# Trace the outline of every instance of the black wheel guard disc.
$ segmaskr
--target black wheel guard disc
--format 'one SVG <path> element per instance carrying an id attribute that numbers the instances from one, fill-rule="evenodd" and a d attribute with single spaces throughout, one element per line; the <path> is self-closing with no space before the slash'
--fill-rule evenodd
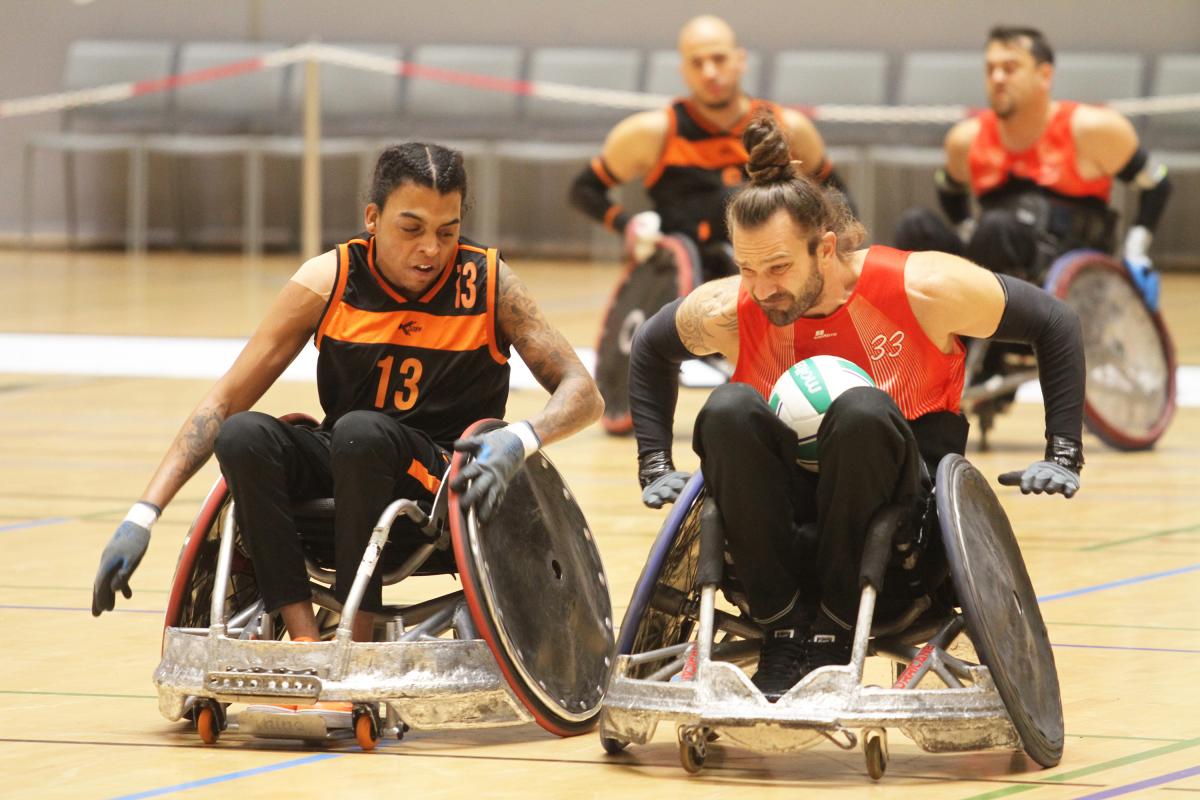
<path id="1" fill-rule="evenodd" d="M 472 619 L 494 654 L 510 686 L 542 727 L 561 736 L 580 734 L 592 728 L 599 713 L 614 650 L 612 610 L 603 566 L 584 516 L 554 466 L 541 452 L 530 457 L 509 485 L 500 509 L 486 525 L 480 527 L 474 513 L 464 517 L 455 492 L 449 494 L 452 543 Z M 472 426 L 464 435 L 479 434 L 504 424 L 490 419 Z M 451 481 L 469 460 L 462 452 L 452 461 Z"/>
<path id="2" fill-rule="evenodd" d="M 952 578 L 966 621 L 968 632 L 982 662 L 987 666 L 1029 756 L 1044 766 L 1053 766 L 1061 758 L 1064 734 L 1060 690 L 1053 654 L 1035 594 L 1008 518 L 984 476 L 961 455 L 951 454 L 941 459 L 935 484 L 939 519 Z"/>

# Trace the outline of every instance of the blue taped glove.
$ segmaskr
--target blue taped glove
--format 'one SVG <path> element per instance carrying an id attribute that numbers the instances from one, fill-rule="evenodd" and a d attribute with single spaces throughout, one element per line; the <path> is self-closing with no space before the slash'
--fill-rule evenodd
<path id="1" fill-rule="evenodd" d="M 473 506 L 480 521 L 489 520 L 501 504 L 509 482 L 522 466 L 526 457 L 525 446 L 520 437 L 503 427 L 479 436 L 473 436 L 458 440 L 453 445 L 454 450 L 470 453 L 474 456 L 473 460 L 460 470 L 451 487 L 459 496 L 459 502 L 464 514 Z"/>
<path id="2" fill-rule="evenodd" d="M 1080 479 L 1078 473 L 1066 467 L 1051 461 L 1042 460 L 1034 463 L 1023 471 L 1010 471 L 999 476 L 999 484 L 1007 486 L 1019 486 L 1023 494 L 1061 494 L 1067 498 L 1072 497 L 1080 488 Z"/>
<path id="3" fill-rule="evenodd" d="M 1160 285 L 1160 275 L 1148 257 L 1132 257 L 1126 256 L 1123 262 L 1138 290 L 1141 294 L 1147 307 L 1153 312 L 1157 312 L 1159 303 Z"/>
<path id="4" fill-rule="evenodd" d="M 98 616 L 105 611 L 111 611 L 115 606 L 115 595 L 118 588 L 127 599 L 133 596 L 128 581 L 145 554 L 150 538 L 150 530 L 134 522 L 127 520 L 121 523 L 102 553 L 93 591 L 92 616 Z"/>

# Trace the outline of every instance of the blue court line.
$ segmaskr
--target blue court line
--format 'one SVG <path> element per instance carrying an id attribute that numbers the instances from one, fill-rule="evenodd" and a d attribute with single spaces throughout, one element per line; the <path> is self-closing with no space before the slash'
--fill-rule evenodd
<path id="1" fill-rule="evenodd" d="M 54 611 L 80 612 L 85 611 L 90 613 L 91 607 L 66 607 L 50 606 L 28 605 L 0 604 L 0 609 L 23 610 Z M 155 609 L 124 609 L 118 608 L 106 613 L 120 613 L 153 614 L 160 615 L 165 613 L 164 611 Z"/>
<path id="2" fill-rule="evenodd" d="M 169 794 L 229 781 L 304 765 L 338 757 L 343 754 L 331 753 L 323 753 L 311 755 L 274 764 L 225 774 L 212 777 L 116 797 L 111 800 L 137 800 Z"/>
<path id="3" fill-rule="evenodd" d="M 1178 569 L 1138 576 L 1068 591 L 1037 597 L 1039 604 L 1119 587 L 1192 572 L 1200 570 L 1200 564 L 1194 564 Z"/>
<path id="4" fill-rule="evenodd" d="M 1051 643 L 1054 648 L 1076 648 L 1129 651 L 1148 652 L 1180 653 L 1191 654 L 1200 654 L 1200 649 L 1180 649 L 1164 648 L 1121 646 L 1078 644 Z"/>
<path id="5" fill-rule="evenodd" d="M 0 533 L 16 530 L 53 525 L 71 521 L 72 518 L 66 517 L 50 517 L 28 521 L 0 525 Z"/>
<path id="6" fill-rule="evenodd" d="M 1200 775 L 1200 765 L 1182 770 L 1122 786 L 1115 787 L 1079 797 L 1075 800 L 1101 800 L 1134 792 L 1197 775 Z"/>

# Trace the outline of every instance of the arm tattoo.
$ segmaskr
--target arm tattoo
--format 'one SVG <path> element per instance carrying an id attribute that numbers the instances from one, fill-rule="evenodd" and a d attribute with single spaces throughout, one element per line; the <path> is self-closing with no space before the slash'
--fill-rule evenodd
<path id="1" fill-rule="evenodd" d="M 544 443 L 563 437 L 591 422 L 600 412 L 599 394 L 592 379 L 563 335 L 546 320 L 522 281 L 504 265 L 500 269 L 497 302 L 498 325 L 502 336 L 515 347 L 534 377 L 552 395 L 537 422 L 538 433 Z"/>
<path id="2" fill-rule="evenodd" d="M 691 294 L 679 308 L 676 317 L 676 324 L 682 342 L 689 351 L 699 356 L 721 351 L 724 342 L 730 334 L 736 336 L 738 325 L 736 300 L 738 288 L 737 282 L 723 280 L 705 285 Z"/>
<path id="3" fill-rule="evenodd" d="M 175 445 L 180 459 L 174 471 L 182 482 L 186 482 L 204 465 L 213 452 L 215 441 L 219 430 L 227 415 L 227 408 L 223 405 L 215 407 L 205 407 L 197 409 L 181 432 Z"/>

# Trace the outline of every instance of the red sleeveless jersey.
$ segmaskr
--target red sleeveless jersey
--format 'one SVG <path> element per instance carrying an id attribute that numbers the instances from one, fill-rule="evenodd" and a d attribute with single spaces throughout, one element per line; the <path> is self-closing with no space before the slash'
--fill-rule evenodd
<path id="1" fill-rule="evenodd" d="M 1011 178 L 1028 180 L 1046 189 L 1067 197 L 1095 197 L 1108 204 L 1112 182 L 1108 176 L 1087 180 L 1079 175 L 1076 162 L 1076 148 L 1071 126 L 1072 117 L 1079 104 L 1072 101 L 1060 101 L 1046 129 L 1033 146 L 1020 153 L 1008 152 L 1001 143 L 997 116 L 991 109 L 979 115 L 980 127 L 968 153 L 972 191 L 978 197 L 1001 187 Z"/>
<path id="2" fill-rule="evenodd" d="M 766 399 L 779 376 L 796 362 L 817 355 L 830 355 L 848 359 L 869 373 L 876 385 L 889 394 L 907 419 L 912 420 L 937 410 L 958 413 L 964 380 L 965 347 L 956 339 L 952 353 L 944 353 L 925 335 L 910 306 L 904 286 L 904 270 L 909 252 L 881 246 L 870 247 L 854 290 L 848 301 L 826 318 L 802 318 L 787 326 L 774 326 L 746 291 L 739 291 L 738 310 L 739 355 L 732 380 L 751 385 Z"/>

